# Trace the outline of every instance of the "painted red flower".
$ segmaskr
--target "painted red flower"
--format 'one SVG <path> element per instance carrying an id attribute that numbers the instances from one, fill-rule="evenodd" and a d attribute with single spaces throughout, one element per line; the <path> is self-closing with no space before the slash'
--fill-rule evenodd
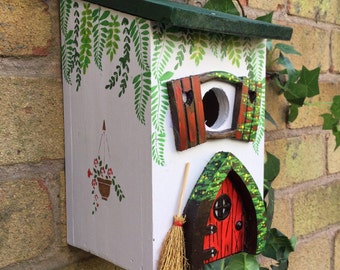
<path id="1" fill-rule="evenodd" d="M 93 174 L 91 170 L 89 168 L 87 174 L 88 174 L 88 178 L 92 178 L 91 177 Z"/>
<path id="2" fill-rule="evenodd" d="M 94 166 L 96 167 L 98 164 L 98 159 L 96 159 L 98 158 L 94 159 Z"/>
<path id="3" fill-rule="evenodd" d="M 105 174 L 105 168 L 103 167 L 102 166 L 100 170 L 101 174 Z"/>
<path id="4" fill-rule="evenodd" d="M 92 179 L 92 183 L 93 189 L 97 184 L 97 183 L 96 179 Z"/>
<path id="5" fill-rule="evenodd" d="M 109 176 L 113 175 L 113 171 L 112 168 L 109 168 L 107 174 L 108 172 L 108 176 Z"/>

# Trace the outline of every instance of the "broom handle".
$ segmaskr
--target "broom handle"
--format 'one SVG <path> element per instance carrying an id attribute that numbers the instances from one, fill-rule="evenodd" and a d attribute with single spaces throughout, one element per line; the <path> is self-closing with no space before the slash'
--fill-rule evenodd
<path id="1" fill-rule="evenodd" d="M 186 187 L 187 177 L 189 172 L 190 164 L 188 161 L 185 166 L 185 169 L 182 183 L 181 190 L 180 198 L 178 208 L 178 212 L 177 216 L 180 216 L 181 214 L 182 204 L 184 195 L 185 185 Z"/>

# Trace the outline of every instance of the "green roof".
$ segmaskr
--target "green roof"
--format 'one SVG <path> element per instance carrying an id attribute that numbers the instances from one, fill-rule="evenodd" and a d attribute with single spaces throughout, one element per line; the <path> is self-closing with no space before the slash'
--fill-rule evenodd
<path id="1" fill-rule="evenodd" d="M 87 2 L 94 3 L 112 9 L 150 20 L 168 24 L 173 26 L 191 29 L 225 34 L 246 37 L 263 38 L 283 40 L 290 40 L 292 33 L 292 28 L 246 18 L 221 12 L 206 9 L 166 0 L 88 0 Z"/>

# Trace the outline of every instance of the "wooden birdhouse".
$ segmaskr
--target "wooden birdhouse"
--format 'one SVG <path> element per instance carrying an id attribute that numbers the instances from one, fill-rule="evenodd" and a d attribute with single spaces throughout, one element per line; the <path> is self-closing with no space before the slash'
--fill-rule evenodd
<path id="1" fill-rule="evenodd" d="M 156 269 L 161 246 L 178 206 L 178 201 L 185 162 L 191 165 L 184 197 L 187 220 L 184 228 L 188 258 L 192 269 L 198 269 L 242 251 L 252 254 L 258 253 L 263 246 L 265 233 L 264 222 L 264 207 L 262 202 L 265 98 L 265 71 L 266 39 L 290 39 L 292 29 L 164 0 L 93 0 L 89 1 L 62 0 L 60 5 L 62 48 L 62 64 L 65 112 L 65 137 L 67 205 L 67 241 L 71 245 L 92 253 L 126 269 Z"/>

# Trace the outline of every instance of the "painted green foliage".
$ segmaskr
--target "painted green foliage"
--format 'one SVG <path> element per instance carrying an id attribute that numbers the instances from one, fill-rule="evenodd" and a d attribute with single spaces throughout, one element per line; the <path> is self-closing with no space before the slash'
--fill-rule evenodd
<path id="1" fill-rule="evenodd" d="M 265 71 L 266 51 L 266 47 L 265 42 L 248 38 L 244 38 L 244 45 L 245 61 L 247 66 L 248 74 L 249 79 L 257 82 L 261 82 L 262 87 L 257 88 L 258 92 L 258 97 L 260 100 L 259 104 L 261 104 L 258 109 L 259 109 L 259 123 L 255 139 L 253 145 L 255 152 L 259 154 L 259 149 L 260 143 L 263 137 L 265 132 L 264 128 L 265 116 L 265 105 L 264 107 L 265 101 Z"/>
<path id="2" fill-rule="evenodd" d="M 103 69 L 103 59 L 107 58 L 115 64 L 112 74 L 107 80 L 106 90 L 119 89 L 118 96 L 122 96 L 128 88 L 129 82 L 133 84 L 134 94 L 134 104 L 136 116 L 141 123 L 146 124 L 145 113 L 149 100 L 151 104 L 151 121 L 153 129 L 152 138 L 152 157 L 156 163 L 163 166 L 165 162 L 165 117 L 169 107 L 166 82 L 172 78 L 176 70 L 183 66 L 184 61 L 192 61 L 199 67 L 208 50 L 212 51 L 215 57 L 223 61 L 228 61 L 235 67 L 240 68 L 243 54 L 248 68 L 250 79 L 257 80 L 261 77 L 263 73 L 261 61 L 264 61 L 265 49 L 255 47 L 250 40 L 218 34 L 171 28 L 155 23 L 151 26 L 150 22 L 140 18 L 135 18 L 130 20 L 126 17 L 122 18 L 108 10 L 85 3 L 80 7 L 78 3 L 71 0 L 61 0 L 60 4 L 61 16 L 61 29 L 64 40 L 62 47 L 62 61 L 63 75 L 68 85 L 73 83 L 73 76 L 75 81 L 76 91 L 80 91 L 82 78 L 86 73 L 92 61 L 99 70 Z M 256 152 L 264 133 L 262 129 L 264 121 L 264 109 L 261 105 L 262 116 L 260 120 L 259 131 L 253 144 Z M 136 57 L 141 73 L 135 75 L 132 79 L 129 77 L 131 57 Z M 149 67 L 150 35 L 153 37 L 153 52 L 151 58 L 152 65 Z M 260 62 L 255 61 L 252 57 L 255 53 Z M 155 83 L 151 85 L 151 73 Z M 256 69 L 256 73 L 251 71 Z M 262 89 L 264 92 L 264 82 Z"/>
<path id="3" fill-rule="evenodd" d="M 173 73 L 167 70 L 176 70 L 181 67 L 184 61 L 193 61 L 198 67 L 209 49 L 212 51 L 215 57 L 223 61 L 228 61 L 233 65 L 239 68 L 241 64 L 242 54 L 246 54 L 245 58 L 251 80 L 261 81 L 262 87 L 258 88 L 258 95 L 260 99 L 258 110 L 260 110 L 259 129 L 253 144 L 254 150 L 258 153 L 260 143 L 264 135 L 264 107 L 260 105 L 264 103 L 264 93 L 265 85 L 264 76 L 265 46 L 264 42 L 252 41 L 245 39 L 218 34 L 187 30 L 185 31 L 172 28 L 167 28 L 162 25 L 156 25 L 153 30 L 155 51 L 152 60 L 152 74 L 157 77 L 158 85 L 152 87 L 152 117 L 155 130 L 152 137 L 155 146 L 153 154 L 154 159 L 159 161 L 158 164 L 164 164 L 164 157 L 161 151 L 156 151 L 163 149 L 165 140 L 164 123 L 165 115 L 168 108 L 167 93 L 165 85 L 165 78 L 170 79 Z M 174 66 L 169 66 L 170 59 L 176 59 Z M 251 58 L 255 56 L 259 58 L 258 62 Z M 256 69 L 255 73 L 249 70 Z M 246 49 L 243 52 L 244 45 Z"/>
<path id="4" fill-rule="evenodd" d="M 255 182 L 248 171 L 238 159 L 230 153 L 224 152 L 219 152 L 213 156 L 206 166 L 202 174 L 198 180 L 191 194 L 189 199 L 199 202 L 204 200 L 213 201 L 220 188 L 221 184 L 226 178 L 229 172 L 233 170 L 238 174 L 245 184 L 252 198 L 256 213 L 257 221 L 257 229 L 258 233 L 257 238 L 257 253 L 261 252 L 265 244 L 266 227 L 265 210 L 264 202 Z"/>
<path id="5" fill-rule="evenodd" d="M 112 63 L 114 60 L 117 64 L 113 73 L 108 80 L 105 89 L 111 89 L 117 84 L 120 86 L 118 96 L 124 94 L 128 84 L 130 67 L 129 66 L 130 61 L 131 47 L 134 46 L 136 56 L 140 67 L 144 72 L 134 77 L 132 82 L 135 87 L 135 107 L 136 115 L 140 122 L 145 124 L 145 109 L 149 98 L 151 86 L 150 71 L 148 64 L 148 46 L 147 41 L 149 37 L 149 24 L 145 20 L 138 18 L 130 22 L 127 18 L 120 18 L 109 11 L 100 7 L 96 8 L 86 2 L 81 9 L 79 4 L 70 0 L 64 0 L 60 2 L 61 18 L 61 27 L 65 42 L 62 46 L 62 59 L 63 75 L 68 84 L 72 84 L 72 76 L 75 72 L 76 90 L 80 90 L 82 76 L 85 75 L 92 61 L 93 61 L 99 70 L 102 70 L 103 57 L 107 57 Z M 116 57 L 121 43 L 123 47 L 123 54 L 116 62 Z M 71 30 L 69 24 L 70 17 L 73 20 Z"/>

